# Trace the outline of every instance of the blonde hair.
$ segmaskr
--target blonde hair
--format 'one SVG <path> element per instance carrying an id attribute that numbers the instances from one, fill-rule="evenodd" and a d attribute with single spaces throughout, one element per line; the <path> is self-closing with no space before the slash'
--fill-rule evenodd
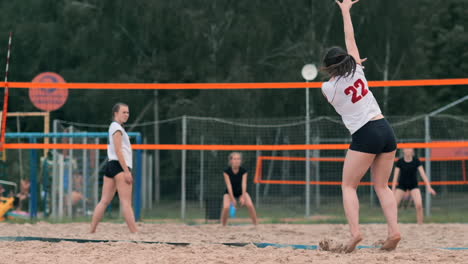
<path id="1" fill-rule="evenodd" d="M 228 157 L 228 165 L 231 166 L 231 162 L 233 158 L 234 155 L 239 155 L 242 163 L 242 153 L 238 152 L 231 152 Z"/>

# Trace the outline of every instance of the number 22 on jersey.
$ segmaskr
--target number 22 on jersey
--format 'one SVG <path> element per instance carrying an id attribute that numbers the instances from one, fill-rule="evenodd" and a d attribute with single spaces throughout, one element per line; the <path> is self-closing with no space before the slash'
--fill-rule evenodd
<path id="1" fill-rule="evenodd" d="M 344 90 L 345 94 L 348 95 L 352 94 L 352 96 L 351 100 L 353 104 L 358 102 L 359 101 L 365 96 L 366 96 L 369 91 L 369 90 L 366 89 L 364 82 L 360 79 L 358 79 L 354 84 L 353 86 L 350 86 Z M 358 89 L 361 88 L 361 90 L 360 94 L 357 93 L 359 93 Z"/>

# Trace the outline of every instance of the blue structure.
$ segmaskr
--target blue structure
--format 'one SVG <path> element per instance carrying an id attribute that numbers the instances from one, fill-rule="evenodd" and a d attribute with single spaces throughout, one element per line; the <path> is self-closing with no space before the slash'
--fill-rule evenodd
<path id="1" fill-rule="evenodd" d="M 24 138 L 28 139 L 30 143 L 37 143 L 37 138 L 108 138 L 108 132 L 80 132 L 78 133 L 6 133 L 6 138 Z M 31 199 L 31 219 L 37 219 L 38 203 L 38 169 L 37 165 L 38 157 L 37 149 L 31 149 L 30 156 L 31 154 L 30 165 Z M 136 176 L 135 181 L 134 203 L 135 211 L 135 217 L 138 222 L 141 218 L 142 196 L 142 150 L 136 150 L 136 168 L 135 172 Z M 136 138 L 136 144 L 142 144 L 142 137 L 140 132 L 129 132 L 127 136 Z"/>

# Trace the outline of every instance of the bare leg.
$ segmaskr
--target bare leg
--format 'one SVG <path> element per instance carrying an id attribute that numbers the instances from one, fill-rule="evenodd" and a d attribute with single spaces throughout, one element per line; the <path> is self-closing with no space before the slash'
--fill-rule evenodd
<path id="1" fill-rule="evenodd" d="M 90 233 L 95 233 L 98 224 L 102 219 L 105 211 L 108 206 L 112 200 L 114 196 L 116 191 L 116 187 L 114 179 L 104 176 L 104 181 L 102 191 L 102 196 L 100 201 L 96 207 L 93 214 Z"/>
<path id="2" fill-rule="evenodd" d="M 402 190 L 397 188 L 394 193 L 395 199 L 397 204 L 397 208 L 399 206 L 403 198 L 404 196 L 405 198 L 405 191 Z"/>
<path id="3" fill-rule="evenodd" d="M 414 188 L 416 189 L 411 190 L 411 196 L 414 202 L 417 214 L 417 223 L 419 224 L 423 224 L 424 218 L 422 200 L 422 196 L 419 188 Z"/>
<path id="4" fill-rule="evenodd" d="M 248 209 L 249 210 L 249 214 L 251 218 L 254 225 L 257 225 L 258 223 L 256 212 L 254 205 L 249 194 L 247 193 L 246 193 L 243 195 L 245 200 L 245 205 Z"/>
<path id="5" fill-rule="evenodd" d="M 383 250 L 394 250 L 401 238 L 398 223 L 398 218 L 397 203 L 392 191 L 389 187 L 388 183 L 394 162 L 395 155 L 395 151 L 388 153 L 380 153 L 375 159 L 372 165 L 371 169 L 373 176 L 374 187 L 380 202 L 382 209 L 387 220 L 388 228 L 388 236 L 382 247 Z"/>
<path id="6" fill-rule="evenodd" d="M 223 199 L 223 207 L 221 217 L 221 222 L 223 226 L 226 226 L 229 215 L 230 204 L 231 202 L 228 194 L 224 194 Z"/>
<path id="7" fill-rule="evenodd" d="M 135 233 L 138 231 L 135 220 L 134 213 L 132 207 L 132 184 L 126 183 L 124 177 L 124 172 L 115 175 L 116 184 L 120 201 L 122 208 L 124 218 L 131 233 Z"/>
<path id="8" fill-rule="evenodd" d="M 374 160 L 375 156 L 376 155 L 372 154 L 348 150 L 344 163 L 342 187 L 343 198 L 343 202 L 346 215 L 350 228 L 351 234 L 351 238 L 346 247 L 345 252 L 349 253 L 353 251 L 357 245 L 362 239 L 362 237 L 359 226 L 359 202 L 357 194 L 357 188 L 362 178 L 365 174 Z"/>

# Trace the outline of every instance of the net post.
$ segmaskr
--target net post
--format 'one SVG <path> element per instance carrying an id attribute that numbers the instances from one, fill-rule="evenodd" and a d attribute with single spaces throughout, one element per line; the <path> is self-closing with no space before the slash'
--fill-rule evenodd
<path id="1" fill-rule="evenodd" d="M 141 210 L 142 204 L 141 200 L 142 194 L 142 161 L 143 155 L 142 150 L 137 150 L 137 157 L 136 162 L 137 160 L 136 169 L 136 176 L 134 201 L 135 203 L 135 217 L 136 221 L 140 221 L 141 217 Z M 138 144 L 142 144 L 142 138 L 140 134 L 139 133 L 136 137 L 136 143 Z"/>
<path id="2" fill-rule="evenodd" d="M 200 170 L 199 168 L 200 174 L 200 193 L 199 197 L 200 208 L 203 208 L 204 194 L 204 151 L 202 150 L 200 150 Z M 204 137 L 202 134 L 200 137 L 200 144 L 203 145 L 204 143 Z"/>
<path id="3" fill-rule="evenodd" d="M 72 212 L 72 202 L 73 182 L 73 149 L 69 149 L 68 168 L 68 178 L 67 195 L 68 193 L 67 200 L 67 213 L 68 217 L 72 218 L 73 217 Z M 69 142 L 71 144 L 73 144 L 73 137 L 70 137 Z M 70 126 L 70 130 L 69 132 L 73 134 L 73 126 Z"/>
<path id="4" fill-rule="evenodd" d="M 146 187 L 148 183 L 147 178 L 148 173 L 147 160 L 147 153 L 145 149 L 143 152 L 142 170 L 143 174 L 142 181 L 142 186 Z M 143 198 L 142 201 L 142 208 L 145 209 L 147 208 L 147 202 L 146 204 L 147 198 L 146 198 L 148 194 L 146 191 L 142 193 Z M 142 143 L 147 144 L 147 140 L 145 137 Z"/>
<path id="5" fill-rule="evenodd" d="M 97 148 L 95 151 L 95 164 L 93 189 L 94 197 L 93 201 L 94 203 L 93 205 L 94 209 L 97 205 L 99 200 L 99 151 Z M 98 145 L 99 145 L 99 138 L 95 138 L 95 144 Z"/>
<path id="6" fill-rule="evenodd" d="M 51 189 L 52 195 L 52 216 L 53 218 L 57 218 L 58 214 L 57 193 L 58 179 L 59 179 L 58 172 L 58 153 L 57 149 L 54 148 L 52 151 L 53 155 L 53 159 L 52 178 L 52 185 Z M 54 120 L 53 123 L 53 132 L 57 134 L 58 124 L 58 120 Z M 55 144 L 57 143 L 57 139 L 55 136 L 53 139 L 53 143 Z"/>
<path id="7" fill-rule="evenodd" d="M 88 179 L 88 164 L 87 155 L 88 150 L 84 149 L 82 155 L 84 156 L 82 157 L 83 161 L 82 180 L 82 186 L 83 190 L 82 190 L 84 198 L 83 200 L 82 198 L 83 214 L 85 216 L 86 216 L 87 208 L 87 200 L 86 202 L 88 195 L 87 196 L 88 185 L 87 187 Z M 86 144 L 87 144 L 87 137 L 83 138 L 83 143 Z"/>
<path id="8" fill-rule="evenodd" d="M 154 153 L 154 172 L 155 177 L 154 188 L 154 193 L 156 204 L 159 204 L 160 198 L 160 154 L 159 150 L 155 150 Z M 159 123 L 158 125 L 159 117 L 159 111 L 158 90 L 154 90 L 155 102 L 153 106 L 155 123 L 154 124 L 154 133 L 155 141 L 154 139 L 155 144 L 159 144 Z"/>
<path id="9" fill-rule="evenodd" d="M 181 153 L 181 219 L 185 221 L 186 215 L 186 155 L 187 150 L 183 149 Z M 187 116 L 184 115 L 182 118 L 182 144 L 185 145 L 187 144 Z"/>
<path id="10" fill-rule="evenodd" d="M 306 156 L 306 160 L 305 165 L 306 166 L 305 177 L 306 184 L 305 189 L 305 216 L 308 217 L 310 216 L 310 150 L 307 149 L 305 152 Z M 305 140 L 305 144 L 308 145 L 310 144 L 310 117 L 309 92 L 309 88 L 306 88 L 306 123 Z"/>
<path id="11" fill-rule="evenodd" d="M 44 115 L 44 133 L 46 133 L 46 134 L 50 133 L 50 111 L 47 111 Z M 47 157 L 48 152 L 50 151 L 49 149 L 45 149 L 44 152 L 44 157 Z M 48 143 L 50 142 L 50 138 L 48 137 L 47 136 L 44 140 L 44 143 Z"/>
<path id="12" fill-rule="evenodd" d="M 317 209 L 320 208 L 321 200 L 321 194 L 320 189 L 321 185 L 319 184 L 318 184 L 320 181 L 320 163 L 321 162 L 317 161 L 315 163 L 315 179 L 317 183 L 316 185 L 315 186 L 315 204 Z M 315 137 L 314 144 L 320 144 L 320 131 L 321 130 L 317 129 L 318 135 Z M 320 150 L 316 150 L 312 152 L 316 153 L 312 156 L 319 158 L 320 158 Z"/>
<path id="13" fill-rule="evenodd" d="M 35 149 L 31 149 L 30 168 L 30 197 L 31 195 L 29 210 L 30 210 L 30 214 L 31 220 L 36 220 L 37 218 L 38 200 L 38 187 L 37 166 L 37 150 Z M 36 139 L 31 137 L 29 140 L 30 143 L 36 143 Z"/>
<path id="14" fill-rule="evenodd" d="M 41 162 L 42 170 L 42 176 L 41 174 L 43 187 L 44 192 L 39 195 L 44 198 L 43 199 L 42 203 L 44 210 L 44 216 L 45 218 L 49 218 L 50 213 L 49 200 L 50 195 L 50 191 L 49 174 L 50 176 L 48 161 L 48 157 L 44 157 L 43 162 Z"/>
<path id="15" fill-rule="evenodd" d="M 153 157 L 154 156 L 150 155 L 148 157 L 148 169 L 149 173 L 148 180 L 148 187 L 147 185 L 148 193 L 148 205 L 149 209 L 152 209 L 153 207 L 153 177 L 154 173 L 153 164 Z"/>
<path id="16" fill-rule="evenodd" d="M 425 162 L 425 167 L 427 177 L 430 183 L 431 181 L 431 149 L 426 147 L 425 152 L 426 159 Z M 431 198 L 432 198 L 429 192 L 426 187 L 425 196 L 425 214 L 428 218 L 431 214 Z M 425 142 L 428 143 L 431 141 L 430 130 L 430 115 L 426 115 L 425 118 Z"/>
<path id="17" fill-rule="evenodd" d="M 61 221 L 63 219 L 64 209 L 64 162 L 64 157 L 62 153 L 59 158 L 59 175 L 58 173 L 59 178 L 58 203 L 58 216 Z"/>

